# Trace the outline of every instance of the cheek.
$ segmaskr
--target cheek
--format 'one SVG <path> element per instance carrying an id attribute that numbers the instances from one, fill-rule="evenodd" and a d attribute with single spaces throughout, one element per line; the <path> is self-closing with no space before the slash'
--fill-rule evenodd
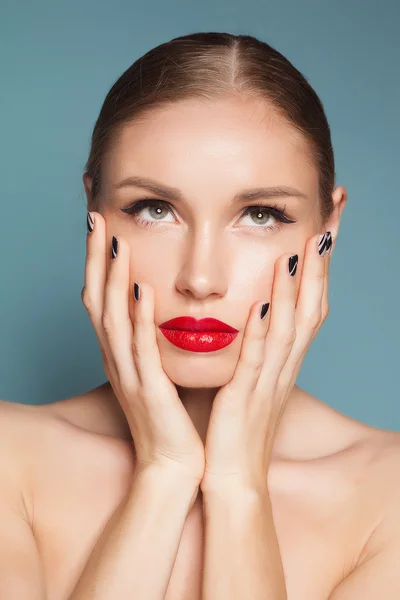
<path id="1" fill-rule="evenodd" d="M 231 282 L 231 293 L 238 303 L 250 304 L 258 300 L 271 298 L 275 274 L 275 263 L 282 255 L 287 253 L 298 254 L 299 260 L 295 281 L 295 287 L 296 303 L 300 287 L 305 255 L 305 245 L 309 236 L 314 235 L 314 232 L 293 235 L 286 241 L 282 241 L 281 237 L 277 240 L 271 240 L 269 244 L 264 247 L 254 245 L 253 247 L 243 246 L 236 253 L 235 258 L 231 264 L 230 278 Z"/>
<path id="2" fill-rule="evenodd" d="M 179 269 L 179 265 L 177 262 L 179 258 L 179 254 L 174 243 L 169 244 L 166 239 L 161 237 L 158 241 L 153 234 L 153 238 L 146 241 L 142 238 L 131 243 L 131 253 L 130 276 L 132 283 L 131 287 L 133 291 L 133 282 L 145 282 L 153 288 L 154 294 L 155 308 L 171 297 L 171 295 Z M 135 302 L 132 297 L 131 301 Z"/>
<path id="3" fill-rule="evenodd" d="M 274 277 L 274 266 L 276 261 L 282 254 L 290 252 L 299 254 L 298 273 L 302 271 L 305 245 L 307 237 L 304 231 L 292 230 L 292 235 L 282 232 L 278 235 L 270 237 L 263 242 L 258 239 L 253 241 L 248 238 L 242 240 L 238 237 L 231 239 L 231 243 L 220 247 L 221 253 L 219 260 L 221 275 L 225 280 L 229 295 L 237 302 L 250 302 L 270 296 Z M 163 293 L 172 286 L 184 264 L 183 257 L 185 245 L 182 239 L 169 239 L 164 235 L 155 236 L 153 232 L 146 240 L 146 235 L 139 235 L 136 240 L 131 238 L 130 242 L 131 260 L 131 278 L 148 282 L 154 288 L 155 292 Z"/>
<path id="4" fill-rule="evenodd" d="M 148 233 L 136 230 L 130 237 L 131 263 L 131 268 L 134 272 L 143 277 L 144 282 L 148 279 L 150 284 L 152 279 L 160 277 L 166 271 L 171 270 L 176 261 L 178 254 L 177 244 L 167 239 L 164 233 L 157 235 L 154 231 Z"/>
<path id="5" fill-rule="evenodd" d="M 278 257 L 277 253 L 265 248 L 260 252 L 260 247 L 251 251 L 247 250 L 237 254 L 235 261 L 231 264 L 230 281 L 228 284 L 230 289 L 229 293 L 237 307 L 240 303 L 248 307 L 254 302 L 260 300 L 270 297 L 272 288 L 274 273 L 274 265 L 275 261 Z"/>

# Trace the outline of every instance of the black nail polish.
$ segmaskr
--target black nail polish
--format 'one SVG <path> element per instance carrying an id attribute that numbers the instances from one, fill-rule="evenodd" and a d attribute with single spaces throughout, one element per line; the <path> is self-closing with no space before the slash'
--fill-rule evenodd
<path id="1" fill-rule="evenodd" d="M 140 297 L 140 286 L 136 283 L 134 283 L 134 296 L 136 301 L 139 301 Z"/>
<path id="2" fill-rule="evenodd" d="M 90 233 L 94 230 L 94 220 L 90 212 L 87 212 L 87 232 Z"/>
<path id="3" fill-rule="evenodd" d="M 328 236 L 326 251 L 326 253 L 329 253 L 330 255 L 332 245 L 333 243 L 331 232 L 327 232 Z"/>
<path id="4" fill-rule="evenodd" d="M 288 266 L 290 275 L 293 276 L 295 275 L 297 269 L 298 259 L 298 254 L 294 255 L 289 258 L 289 262 Z"/>
<path id="5" fill-rule="evenodd" d="M 118 242 L 117 238 L 113 236 L 112 239 L 112 255 L 111 253 L 112 259 L 115 259 L 117 255 L 118 251 Z"/>
<path id="6" fill-rule="evenodd" d="M 262 306 L 260 316 L 262 321 L 264 319 L 268 311 L 269 307 L 269 303 L 264 303 Z"/>
<path id="7" fill-rule="evenodd" d="M 324 235 L 319 245 L 318 250 L 320 256 L 325 256 L 331 247 L 332 245 L 332 236 L 330 231 L 329 231 L 324 234 Z"/>

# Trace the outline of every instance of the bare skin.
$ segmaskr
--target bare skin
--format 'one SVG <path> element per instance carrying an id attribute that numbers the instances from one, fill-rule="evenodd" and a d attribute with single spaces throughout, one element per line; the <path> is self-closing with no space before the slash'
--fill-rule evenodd
<path id="1" fill-rule="evenodd" d="M 369 427 L 341 414 L 296 386 L 276 438 L 276 456 L 270 465 L 268 483 L 290 600 L 319 600 L 329 594 L 336 586 L 370 551 L 367 542 L 376 525 L 384 516 L 385 505 L 382 501 L 382 490 L 393 480 L 400 453 L 399 433 Z M 129 428 L 110 385 L 106 383 L 84 394 L 43 406 L 0 403 L 2 418 L 8 421 L 10 457 L 21 476 L 16 496 L 22 493 L 24 504 L 18 505 L 21 515 L 33 530 L 43 566 L 49 600 L 64 600 L 76 581 L 102 528 L 123 498 L 134 475 L 135 455 Z M 166 600 L 200 600 L 203 542 L 203 515 L 200 494 L 186 521 Z"/>
<path id="2" fill-rule="evenodd" d="M 344 187 L 336 187 L 332 196 L 334 211 L 323 227 L 318 204 L 318 175 L 303 138 L 259 104 L 234 101 L 207 104 L 185 103 L 154 114 L 150 120 L 126 126 L 103 165 L 104 203 L 101 213 L 105 221 L 108 249 L 113 235 L 129 245 L 131 281 L 150 283 L 155 292 L 155 325 L 180 315 L 214 316 L 241 330 L 239 336 L 224 352 L 198 355 L 175 348 L 157 329 L 157 340 L 164 370 L 177 387 L 179 396 L 204 443 L 215 392 L 231 379 L 239 356 L 240 342 L 250 305 L 257 300 L 270 300 L 275 260 L 284 252 L 298 253 L 301 266 L 306 239 L 318 232 L 331 231 L 335 243 L 347 195 Z M 391 492 L 396 484 L 400 454 L 400 433 L 372 428 L 345 416 L 294 385 L 275 441 L 271 463 L 266 474 L 290 600 L 322 600 L 359 564 L 375 552 L 376 527 L 386 519 Z M 0 465 L 8 477 L 1 482 L 10 499 L 10 506 L 33 531 L 42 564 L 49 600 L 67 600 L 105 524 L 124 497 L 135 473 L 134 445 L 125 415 L 108 382 L 86 393 L 41 407 L 0 402 L 0 455 L 8 459 Z M 200 493 L 186 521 L 166 600 L 200 600 L 203 541 L 202 497 Z M 297 188 L 305 197 L 276 198 L 294 222 L 276 228 L 273 215 L 261 226 L 254 215 L 242 216 L 244 206 L 232 205 L 231 200 L 242 189 L 284 185 Z M 172 213 L 165 205 L 161 213 L 147 207 L 141 211 L 141 221 L 121 211 L 140 199 L 160 196 L 136 187 L 114 189 L 121 180 L 134 175 L 156 179 L 166 186 L 179 187 L 187 202 L 171 201 Z M 85 191 L 90 200 L 91 180 L 84 176 Z M 262 200 L 245 204 L 260 205 Z"/>

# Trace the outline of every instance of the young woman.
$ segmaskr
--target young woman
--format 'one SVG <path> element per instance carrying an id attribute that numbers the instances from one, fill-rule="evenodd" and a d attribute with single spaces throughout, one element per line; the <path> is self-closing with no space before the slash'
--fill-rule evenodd
<path id="1" fill-rule="evenodd" d="M 82 298 L 98 338 L 108 381 L 77 397 L 37 407 L 3 402 L 1 407 L 0 598 L 32 600 L 241 600 L 251 598 L 306 600 L 394 599 L 399 597 L 400 525 L 399 434 L 366 426 L 331 408 L 295 384 L 305 354 L 327 316 L 329 266 L 347 196 L 344 186 L 335 186 L 334 160 L 329 126 L 320 100 L 301 73 L 280 53 L 255 37 L 217 33 L 201 33 L 180 37 L 151 50 L 125 71 L 108 93 L 94 128 L 90 153 L 83 178 L 88 201 L 86 270 Z"/>

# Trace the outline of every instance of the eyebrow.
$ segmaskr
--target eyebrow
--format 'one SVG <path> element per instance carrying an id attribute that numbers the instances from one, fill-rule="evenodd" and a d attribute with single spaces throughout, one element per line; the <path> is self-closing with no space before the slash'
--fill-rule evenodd
<path id="1" fill-rule="evenodd" d="M 137 176 L 132 176 L 122 180 L 113 187 L 116 189 L 120 189 L 124 187 L 136 187 L 146 189 L 171 201 L 180 201 L 185 202 L 185 199 L 181 191 L 177 188 L 167 186 L 153 179 Z M 295 188 L 288 186 L 274 186 L 270 187 L 255 188 L 244 190 L 235 195 L 232 200 L 232 204 L 248 201 L 256 200 L 262 198 L 293 197 L 306 198 L 308 196 Z"/>

